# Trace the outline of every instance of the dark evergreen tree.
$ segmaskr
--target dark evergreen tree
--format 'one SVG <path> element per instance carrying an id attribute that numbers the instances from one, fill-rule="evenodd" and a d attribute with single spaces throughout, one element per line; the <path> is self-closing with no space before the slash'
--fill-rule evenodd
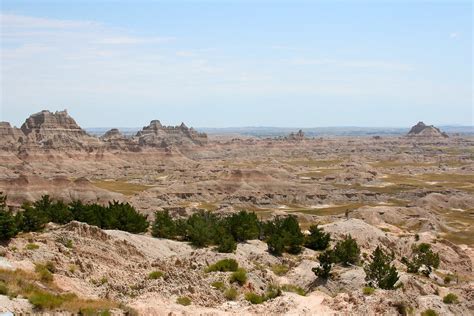
<path id="1" fill-rule="evenodd" d="M 7 208 L 6 201 L 7 197 L 0 191 L 0 241 L 4 241 L 8 240 L 13 237 L 17 234 L 17 224 L 14 216 L 12 212 Z"/>
<path id="2" fill-rule="evenodd" d="M 377 287 L 388 290 L 394 289 L 395 283 L 398 281 L 399 277 L 395 266 L 391 265 L 391 261 L 393 260 L 393 256 L 387 254 L 379 247 L 377 247 L 371 256 L 371 262 L 367 265 L 364 268 L 366 275 L 366 281 L 368 281 L 368 285 L 372 287 Z"/>
<path id="3" fill-rule="evenodd" d="M 337 243 L 334 248 L 334 253 L 335 259 L 337 263 L 341 263 L 345 265 L 356 264 L 358 263 L 360 254 L 360 249 L 355 240 L 348 234 L 345 238 Z"/>
<path id="4" fill-rule="evenodd" d="M 313 272 L 319 277 L 324 279 L 328 279 L 331 275 L 330 271 L 331 271 L 333 264 L 335 260 L 334 256 L 334 252 L 331 250 L 327 250 L 323 252 L 318 256 L 319 264 L 319 266 L 312 269 Z"/>
<path id="5" fill-rule="evenodd" d="M 165 238 L 172 239 L 176 237 L 177 233 L 177 229 L 176 224 L 173 219 L 170 215 L 168 211 L 159 211 L 155 212 L 155 219 L 152 226 L 152 236 L 161 238 Z"/>
<path id="6" fill-rule="evenodd" d="M 431 250 L 431 245 L 426 243 L 422 243 L 417 246 L 414 246 L 412 250 L 412 255 L 410 260 L 406 258 L 402 258 L 402 262 L 407 266 L 407 272 L 412 273 L 418 273 L 423 266 L 422 273 L 428 276 L 432 272 L 433 268 L 438 268 L 440 261 L 439 254 L 435 253 Z"/>
<path id="7" fill-rule="evenodd" d="M 34 207 L 27 203 L 22 205 L 23 211 L 17 213 L 16 220 L 19 230 L 24 232 L 39 231 L 43 229 L 45 225 L 48 221 L 48 218 L 46 214 L 42 212 L 38 212 Z"/>
<path id="8" fill-rule="evenodd" d="M 325 233 L 322 229 L 317 226 L 319 225 L 311 225 L 309 231 L 310 231 L 310 235 L 305 237 L 305 247 L 315 250 L 325 250 L 329 245 L 330 239 L 330 235 L 329 233 Z"/>
<path id="9" fill-rule="evenodd" d="M 233 214 L 225 219 L 224 221 L 229 233 L 233 236 L 234 240 L 238 242 L 243 242 L 247 240 L 256 239 L 259 237 L 259 232 L 260 232 L 258 219 L 255 213 L 251 213 L 244 211 L 240 211 L 239 213 Z"/>

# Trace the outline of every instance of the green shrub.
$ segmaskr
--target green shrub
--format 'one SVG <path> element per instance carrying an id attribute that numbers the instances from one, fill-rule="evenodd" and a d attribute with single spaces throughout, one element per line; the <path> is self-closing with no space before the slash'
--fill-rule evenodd
<path id="1" fill-rule="evenodd" d="M 177 233 L 177 229 L 176 224 L 171 216 L 167 210 L 163 211 L 155 211 L 155 219 L 152 225 L 152 236 L 161 238 L 165 238 L 172 239 L 176 237 Z"/>
<path id="2" fill-rule="evenodd" d="M 237 246 L 237 244 L 232 235 L 228 234 L 229 233 L 224 233 L 222 237 L 218 240 L 217 245 L 218 243 L 217 251 L 221 253 L 232 253 L 236 250 Z"/>
<path id="3" fill-rule="evenodd" d="M 334 257 L 337 263 L 341 263 L 345 265 L 356 264 L 358 263 L 360 254 L 360 249 L 355 240 L 348 234 L 344 239 L 338 242 L 337 243 L 334 248 Z"/>
<path id="4" fill-rule="evenodd" d="M 216 289 L 220 291 L 224 291 L 225 289 L 225 283 L 221 281 L 216 281 L 212 283 L 211 282 L 211 286 Z"/>
<path id="5" fill-rule="evenodd" d="M 291 215 L 283 218 L 279 217 L 276 218 L 272 221 L 266 222 L 264 231 L 267 236 L 268 251 L 272 254 L 278 256 L 285 252 L 292 254 L 297 254 L 301 252 L 302 247 L 304 240 L 304 236 L 300 229 L 299 224 L 295 216 Z"/>
<path id="6" fill-rule="evenodd" d="M 257 294 L 253 292 L 249 292 L 245 294 L 245 299 L 251 303 L 252 304 L 260 304 L 264 302 L 265 301 L 265 297 L 261 295 L 257 295 Z"/>
<path id="7" fill-rule="evenodd" d="M 364 295 L 372 295 L 375 291 L 375 289 L 371 287 L 364 287 L 362 291 Z"/>
<path id="8" fill-rule="evenodd" d="M 443 302 L 446 304 L 453 304 L 458 302 L 458 298 L 455 294 L 451 293 L 447 294 L 443 299 Z"/>
<path id="9" fill-rule="evenodd" d="M 2 281 L 0 281 L 0 295 L 8 295 L 8 288 L 6 284 Z"/>
<path id="10" fill-rule="evenodd" d="M 315 250 L 325 250 L 329 245 L 330 239 L 330 235 L 329 233 L 325 233 L 322 229 L 317 226 L 319 225 L 311 225 L 309 229 L 310 233 L 310 235 L 305 237 L 305 244 L 304 242 L 305 247 Z"/>
<path id="11" fill-rule="evenodd" d="M 282 291 L 281 290 L 278 286 L 274 285 L 270 285 L 267 289 L 265 293 L 265 300 L 268 300 L 273 299 L 281 295 Z"/>
<path id="12" fill-rule="evenodd" d="M 319 266 L 311 269 L 319 278 L 326 279 L 330 278 L 332 266 L 335 260 L 334 258 L 334 254 L 333 250 L 327 250 L 323 252 L 318 256 L 319 264 Z"/>
<path id="13" fill-rule="evenodd" d="M 223 259 L 207 267 L 206 272 L 214 272 L 218 271 L 222 272 L 237 271 L 238 267 L 238 262 L 234 259 Z"/>
<path id="14" fill-rule="evenodd" d="M 187 306 L 191 304 L 191 299 L 188 297 L 184 296 L 182 297 L 178 297 L 176 301 L 176 303 L 181 304 L 179 305 Z"/>
<path id="15" fill-rule="evenodd" d="M 241 268 L 238 268 L 236 271 L 231 274 L 230 279 L 229 279 L 231 283 L 235 283 L 235 282 L 242 286 L 246 282 L 247 278 L 247 274 L 245 269 Z"/>
<path id="16" fill-rule="evenodd" d="M 276 275 L 281 276 L 286 274 L 289 270 L 290 269 L 286 266 L 281 264 L 274 264 L 276 265 L 272 265 L 271 269 Z"/>
<path id="17" fill-rule="evenodd" d="M 426 310 L 421 313 L 421 316 L 438 316 L 438 314 L 432 309 L 428 309 Z"/>
<path id="18" fill-rule="evenodd" d="M 228 217 L 224 221 L 225 225 L 228 229 L 228 231 L 235 241 L 239 242 L 243 242 L 247 240 L 256 239 L 259 237 L 260 231 L 260 227 L 258 219 L 255 213 L 250 213 L 246 211 L 240 211 L 239 213 L 235 213 Z"/>
<path id="19" fill-rule="evenodd" d="M 453 280 L 453 276 L 451 275 L 446 275 L 444 278 L 444 283 L 446 284 L 450 284 Z"/>
<path id="20" fill-rule="evenodd" d="M 298 294 L 302 296 L 305 296 L 306 294 L 305 290 L 302 288 L 301 287 L 289 284 L 285 284 L 281 286 L 281 290 L 285 292 L 292 292 Z"/>
<path id="21" fill-rule="evenodd" d="M 17 222 L 11 211 L 7 209 L 6 202 L 7 197 L 0 191 L 0 241 L 6 241 L 15 236 L 18 232 Z"/>
<path id="22" fill-rule="evenodd" d="M 366 275 L 365 279 L 371 287 L 377 287 L 389 290 L 394 289 L 395 284 L 399 278 L 396 268 L 391 263 L 393 256 L 388 255 L 379 247 L 377 247 L 371 256 L 371 262 L 367 265 L 364 268 Z"/>
<path id="23" fill-rule="evenodd" d="M 186 224 L 186 237 L 191 243 L 193 245 L 197 247 L 205 247 L 209 245 L 214 244 L 220 236 L 216 233 L 219 223 L 216 215 L 210 212 L 200 211 L 193 214 L 187 219 Z"/>
<path id="24" fill-rule="evenodd" d="M 47 282 L 51 282 L 53 279 L 53 275 L 51 271 L 48 268 L 46 264 L 36 264 L 35 266 L 35 270 L 38 274 L 40 278 L 41 281 Z"/>
<path id="25" fill-rule="evenodd" d="M 35 250 L 39 248 L 39 245 L 32 243 L 28 243 L 25 248 L 28 250 Z"/>
<path id="26" fill-rule="evenodd" d="M 154 280 L 163 277 L 164 273 L 161 271 L 152 271 L 154 272 L 150 272 L 148 276 L 148 279 Z"/>
<path id="27" fill-rule="evenodd" d="M 224 291 L 224 295 L 227 300 L 235 300 L 237 296 L 238 293 L 236 289 L 232 287 L 230 288 L 229 288 Z"/>
<path id="28" fill-rule="evenodd" d="M 438 268 L 440 261 L 439 255 L 431 250 L 431 245 L 424 243 L 418 244 L 420 245 L 412 247 L 412 254 L 410 259 L 402 258 L 402 262 L 407 266 L 407 272 L 412 273 L 418 273 L 423 266 L 425 269 L 421 272 L 427 276 L 432 272 L 433 268 Z"/>

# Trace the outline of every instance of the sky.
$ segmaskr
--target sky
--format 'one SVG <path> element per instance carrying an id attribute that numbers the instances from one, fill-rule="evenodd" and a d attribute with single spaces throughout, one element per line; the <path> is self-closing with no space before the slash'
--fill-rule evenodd
<path id="1" fill-rule="evenodd" d="M 472 1 L 289 1 L 73 1 L 43 1 L 1 0 L 0 121 L 8 121 L 19 127 L 30 114 L 44 110 L 67 110 L 82 127 L 141 127 L 154 118 L 167 125 L 176 125 L 183 121 L 189 126 L 202 127 L 274 126 L 281 127 L 361 126 L 374 127 L 408 127 L 419 121 L 437 125 L 473 125 Z"/>

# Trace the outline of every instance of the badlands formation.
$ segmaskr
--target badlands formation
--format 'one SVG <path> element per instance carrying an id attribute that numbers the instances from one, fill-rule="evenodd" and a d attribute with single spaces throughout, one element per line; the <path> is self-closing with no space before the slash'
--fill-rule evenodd
<path id="1" fill-rule="evenodd" d="M 353 265 L 334 265 L 330 279 L 319 278 L 312 269 L 319 267 L 319 251 L 304 248 L 300 254 L 270 255 L 265 241 L 255 240 L 239 243 L 234 253 L 219 253 L 211 247 L 195 248 L 186 242 L 151 237 L 150 233 L 133 234 L 117 230 L 103 230 L 98 227 L 75 221 L 62 225 L 50 223 L 40 232 L 22 233 L 1 245 L 0 267 L 5 271 L 24 271 L 34 279 L 35 263 L 53 262 L 55 267 L 53 276 L 54 288 L 59 293 L 72 292 L 82 299 L 111 300 L 111 314 L 136 313 L 143 315 L 232 315 L 236 314 L 345 315 L 467 315 L 474 311 L 474 141 L 472 137 L 449 136 L 434 127 L 419 123 L 404 137 L 341 137 L 307 138 L 301 130 L 285 138 L 211 137 L 186 126 L 166 127 L 156 120 L 129 138 L 114 128 L 98 138 L 87 134 L 66 112 L 43 111 L 29 117 L 19 129 L 5 122 L 0 122 L 0 191 L 7 195 L 8 209 L 21 213 L 22 203 L 37 201 L 46 193 L 56 200 L 105 204 L 113 200 L 129 203 L 152 221 L 156 211 L 167 211 L 175 218 L 184 218 L 202 209 L 217 214 L 230 214 L 243 210 L 254 212 L 263 221 L 280 216 L 295 215 L 303 232 L 316 223 L 332 236 L 331 246 L 350 233 L 361 249 L 361 263 Z M 377 246 L 391 252 L 399 277 L 396 287 L 391 290 L 367 288 L 364 266 Z M 248 279 L 237 291 L 235 299 L 228 299 L 220 288 L 234 286 L 228 283 L 229 272 L 205 273 L 206 266 L 225 258 L 233 258 L 247 271 Z M 430 274 L 409 273 L 402 257 L 409 257 L 414 247 L 424 243 L 429 244 L 441 261 Z M 0 295 L 0 312 L 41 313 L 27 298 Z M 271 285 L 298 291 L 283 291 L 281 295 L 259 304 L 252 304 L 244 298 L 248 292 L 262 293 Z M 442 300 L 450 293 L 457 295 L 457 301 L 450 304 Z M 160 270 L 164 277 L 150 278 L 149 272 Z M 183 297 L 190 298 L 190 306 L 177 299 Z"/>

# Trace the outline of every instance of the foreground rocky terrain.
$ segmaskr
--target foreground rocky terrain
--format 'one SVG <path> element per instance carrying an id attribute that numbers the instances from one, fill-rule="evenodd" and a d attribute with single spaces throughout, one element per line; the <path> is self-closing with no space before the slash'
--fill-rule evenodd
<path id="1" fill-rule="evenodd" d="M 307 249 L 297 255 L 272 256 L 264 241 L 255 240 L 239 243 L 234 254 L 221 254 L 210 248 L 194 248 L 185 242 L 150 237 L 150 233 L 134 234 L 113 230 L 105 230 L 79 222 L 62 225 L 51 224 L 42 232 L 21 234 L 2 246 L 0 266 L 9 271 L 15 268 L 34 273 L 36 263 L 53 262 L 55 267 L 53 282 L 58 291 L 69 291 L 85 299 L 110 299 L 112 312 L 120 314 L 130 308 L 144 315 L 193 314 L 379 314 L 416 314 L 431 309 L 440 315 L 468 315 L 473 311 L 474 213 L 474 139 L 445 134 L 434 127 L 419 123 L 404 137 L 354 137 L 306 138 L 301 131 L 279 139 L 263 139 L 247 137 L 208 137 L 185 126 L 163 127 L 159 121 L 153 121 L 132 137 L 125 137 L 117 130 L 112 130 L 99 138 L 87 135 L 67 113 L 43 111 L 28 118 L 19 130 L 6 123 L 0 123 L 0 191 L 7 195 L 9 208 L 20 213 L 22 203 L 36 201 L 45 193 L 58 200 L 106 203 L 113 200 L 128 202 L 153 220 L 155 211 L 168 210 L 174 217 L 185 217 L 201 209 L 226 215 L 241 210 L 253 211 L 263 220 L 290 214 L 296 216 L 303 230 L 318 222 L 331 235 L 334 243 L 348 233 L 356 240 L 366 258 L 378 245 L 394 252 L 394 263 L 400 275 L 399 287 L 394 290 L 377 289 L 371 294 L 362 293 L 366 284 L 363 266 L 334 267 L 335 277 L 323 282 L 311 269 L 318 266 L 318 251 Z M 237 289 L 236 300 L 228 300 L 221 290 L 211 284 L 220 280 L 229 289 L 229 272 L 205 273 L 206 266 L 224 258 L 234 258 L 248 273 L 248 281 Z M 440 257 L 440 266 L 428 276 L 407 273 L 401 258 L 410 254 L 412 246 L 427 242 Z M 299 290 L 304 296 L 288 291 L 262 304 L 251 304 L 244 298 L 247 291 L 262 293 L 271 285 Z M 0 311 L 31 312 L 34 307 L 25 299 L 0 296 Z M 457 304 L 445 304 L 442 298 L 449 293 L 455 293 L 459 300 Z M 192 300 L 190 307 L 175 303 L 183 295 Z M 150 279 L 149 274 L 154 271 L 163 272 L 162 278 Z"/>

